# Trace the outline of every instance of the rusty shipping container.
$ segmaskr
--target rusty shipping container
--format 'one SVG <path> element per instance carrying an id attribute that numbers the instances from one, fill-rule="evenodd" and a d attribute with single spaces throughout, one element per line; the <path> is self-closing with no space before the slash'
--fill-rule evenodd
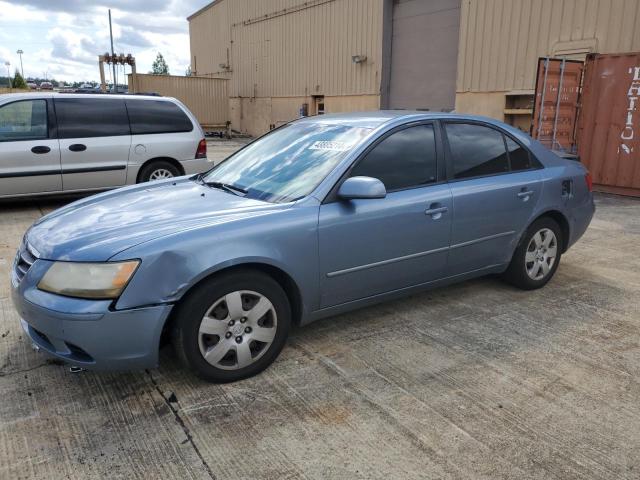
<path id="1" fill-rule="evenodd" d="M 538 65 L 532 126 L 532 136 L 551 149 L 569 152 L 575 152 L 575 136 L 577 111 L 583 70 L 583 63 L 579 61 L 566 60 L 555 58 L 539 58 Z"/>
<path id="2" fill-rule="evenodd" d="M 582 98 L 582 105 L 578 122 L 578 151 L 582 161 L 592 174 L 595 188 L 602 191 L 636 196 L 640 196 L 640 113 L 637 108 L 640 103 L 640 52 L 620 54 L 592 54 L 587 57 Z"/>

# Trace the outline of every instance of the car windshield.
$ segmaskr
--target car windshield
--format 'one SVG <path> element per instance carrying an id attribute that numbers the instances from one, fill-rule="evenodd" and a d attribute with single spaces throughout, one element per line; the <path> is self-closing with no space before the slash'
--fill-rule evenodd
<path id="1" fill-rule="evenodd" d="M 232 156 L 205 175 L 202 180 L 207 184 L 214 185 L 250 198 L 276 203 L 292 201 L 299 199 L 311 193 L 347 153 L 355 147 L 370 131 L 369 129 L 338 125 L 304 124 L 292 124 L 283 127 L 257 140 Z"/>

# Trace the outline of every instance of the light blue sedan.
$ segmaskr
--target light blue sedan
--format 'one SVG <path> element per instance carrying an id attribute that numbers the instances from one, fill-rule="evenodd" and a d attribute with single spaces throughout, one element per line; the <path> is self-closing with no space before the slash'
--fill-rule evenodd
<path id="1" fill-rule="evenodd" d="M 282 127 L 253 142 L 205 174 L 128 187 L 80 200 L 39 219 L 26 233 L 12 269 L 12 297 L 28 337 L 42 350 L 79 367 L 108 370 L 149 368 L 157 365 L 161 339 L 170 338 L 182 362 L 202 378 L 218 382 L 234 381 L 259 373 L 275 360 L 285 343 L 290 327 L 423 290 L 489 274 L 500 274 L 518 288 L 533 289 L 544 286 L 554 275 L 563 253 L 585 233 L 595 211 L 589 174 L 579 162 L 562 159 L 516 129 L 488 118 L 436 113 L 374 112 L 305 118 Z"/>

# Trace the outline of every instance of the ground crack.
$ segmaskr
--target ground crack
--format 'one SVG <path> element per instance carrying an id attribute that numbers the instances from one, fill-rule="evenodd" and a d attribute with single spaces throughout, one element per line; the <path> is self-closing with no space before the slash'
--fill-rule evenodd
<path id="1" fill-rule="evenodd" d="M 189 443 L 202 463 L 209 476 L 213 480 L 217 480 L 211 468 L 202 455 L 191 434 L 189 429 L 180 415 L 177 408 L 173 404 L 172 400 L 176 399 L 173 393 L 168 399 L 164 394 L 156 380 L 153 377 L 149 370 L 145 370 L 150 379 L 155 389 L 161 396 L 166 405 L 167 405 L 173 414 L 176 421 L 180 426 L 185 434 L 187 439 L 184 443 Z"/>
<path id="2" fill-rule="evenodd" d="M 8 371 L 4 371 L 0 369 L 0 377 L 13 376 L 11 375 L 23 374 L 46 366 L 53 365 L 57 364 L 51 361 L 46 361 L 46 362 L 29 368 L 17 370 Z M 6 367 L 6 364 L 2 367 Z"/>

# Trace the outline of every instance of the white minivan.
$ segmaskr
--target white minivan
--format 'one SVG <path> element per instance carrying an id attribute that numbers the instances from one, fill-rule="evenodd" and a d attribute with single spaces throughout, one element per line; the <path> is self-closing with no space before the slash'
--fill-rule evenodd
<path id="1" fill-rule="evenodd" d="M 204 133 L 194 115 L 180 102 L 173 98 L 152 96 L 37 93 L 0 95 L 0 198 L 60 193 L 72 193 L 108 189 L 136 183 L 207 171 L 214 165 L 207 160 Z"/>

